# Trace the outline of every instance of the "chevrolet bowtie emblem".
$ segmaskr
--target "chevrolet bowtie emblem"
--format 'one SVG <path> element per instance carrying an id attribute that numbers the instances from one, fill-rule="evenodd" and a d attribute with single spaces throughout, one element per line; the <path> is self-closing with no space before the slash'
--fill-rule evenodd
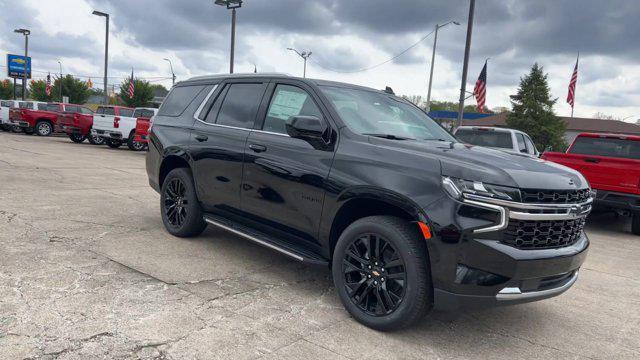
<path id="1" fill-rule="evenodd" d="M 378 276 L 381 274 L 375 270 L 373 270 L 372 273 L 374 276 Z"/>

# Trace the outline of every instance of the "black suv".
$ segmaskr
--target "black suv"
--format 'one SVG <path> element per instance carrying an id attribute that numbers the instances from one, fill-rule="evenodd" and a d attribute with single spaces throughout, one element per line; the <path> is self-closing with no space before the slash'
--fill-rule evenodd
<path id="1" fill-rule="evenodd" d="M 590 244 L 582 229 L 594 198 L 586 180 L 577 172 L 543 160 L 520 157 L 489 149 L 461 144 L 417 107 L 393 94 L 353 85 L 274 74 L 203 76 L 178 83 L 166 98 L 152 124 L 146 164 L 150 185 L 161 194 L 161 217 L 168 232 L 179 237 L 198 236 L 209 223 L 298 260 L 330 267 L 341 301 L 352 316 L 373 329 L 390 330 L 415 323 L 433 307 L 440 309 L 522 303 L 556 296 L 573 286 Z"/>

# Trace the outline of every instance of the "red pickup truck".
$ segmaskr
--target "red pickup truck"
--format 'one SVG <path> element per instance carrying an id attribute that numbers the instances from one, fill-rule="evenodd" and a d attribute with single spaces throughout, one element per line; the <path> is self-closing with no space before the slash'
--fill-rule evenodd
<path id="1" fill-rule="evenodd" d="M 50 103 L 31 101 L 20 101 L 16 107 L 9 109 L 9 125 L 16 129 L 22 129 L 23 132 L 27 134 L 32 134 L 36 131 L 38 135 L 45 136 L 49 136 L 55 129 L 55 113 L 49 111 Z"/>
<path id="2" fill-rule="evenodd" d="M 58 125 L 61 131 L 65 132 L 72 141 L 78 143 L 82 143 L 86 138 L 92 145 L 100 145 L 104 144 L 104 138 L 96 136 L 92 136 L 90 132 L 93 126 L 93 111 L 88 108 L 79 105 L 69 104 L 65 104 L 64 111 L 58 113 L 57 119 Z"/>
<path id="3" fill-rule="evenodd" d="M 632 232 L 640 236 L 640 136 L 609 134 L 583 133 L 576 138 L 566 153 L 547 152 L 542 155 L 543 159 L 567 166 L 581 172 L 597 192 L 595 204 L 596 207 L 614 211 L 632 216 Z"/>
<path id="4" fill-rule="evenodd" d="M 148 131 L 151 124 L 152 119 L 157 113 L 158 109 L 148 108 L 136 108 L 134 114 L 135 119 L 136 117 L 136 125 L 135 132 L 134 141 L 145 144 L 148 144 Z"/>

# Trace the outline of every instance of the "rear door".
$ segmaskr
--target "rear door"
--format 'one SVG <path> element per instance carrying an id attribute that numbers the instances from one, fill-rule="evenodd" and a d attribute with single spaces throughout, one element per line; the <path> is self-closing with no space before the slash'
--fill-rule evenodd
<path id="1" fill-rule="evenodd" d="M 256 115 L 267 85 L 265 81 L 257 81 L 237 81 L 222 83 L 211 95 L 202 111 L 196 114 L 197 120 L 194 125 L 190 149 L 191 155 L 194 162 L 194 169 L 198 196 L 207 211 L 214 212 L 240 210 L 240 189 L 242 177 L 245 144 L 251 130 L 254 126 Z"/>
<path id="2" fill-rule="evenodd" d="M 580 170 L 590 183 L 593 188 L 603 190 L 618 192 L 639 194 L 640 174 L 640 141 L 620 137 L 578 136 L 568 151 L 568 158 L 579 164 Z"/>
<path id="3" fill-rule="evenodd" d="M 118 113 L 114 120 L 114 128 L 122 134 L 123 138 L 128 138 L 133 130 L 135 129 L 136 121 L 134 114 L 134 109 L 126 108 L 118 108 Z"/>

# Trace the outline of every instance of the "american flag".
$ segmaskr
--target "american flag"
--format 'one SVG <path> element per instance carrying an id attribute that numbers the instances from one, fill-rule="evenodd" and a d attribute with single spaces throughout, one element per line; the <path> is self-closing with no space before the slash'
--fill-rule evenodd
<path id="1" fill-rule="evenodd" d="M 134 77 L 133 68 L 132 71 L 130 79 L 129 87 L 128 92 L 128 96 L 131 98 L 135 97 L 134 96 Z"/>
<path id="2" fill-rule="evenodd" d="M 578 65 L 579 57 L 578 57 L 573 71 L 568 89 L 567 103 L 573 108 L 575 103 L 575 92 L 578 75 Z"/>
<path id="3" fill-rule="evenodd" d="M 475 85 L 473 95 L 475 96 L 477 104 L 477 109 L 480 113 L 484 112 L 485 103 L 486 99 L 486 94 L 487 72 L 487 63 L 486 60 L 483 68 Z"/>
<path id="4" fill-rule="evenodd" d="M 51 95 L 51 79 L 50 72 L 47 76 L 46 80 L 46 84 L 45 91 L 46 95 L 49 96 Z"/>

